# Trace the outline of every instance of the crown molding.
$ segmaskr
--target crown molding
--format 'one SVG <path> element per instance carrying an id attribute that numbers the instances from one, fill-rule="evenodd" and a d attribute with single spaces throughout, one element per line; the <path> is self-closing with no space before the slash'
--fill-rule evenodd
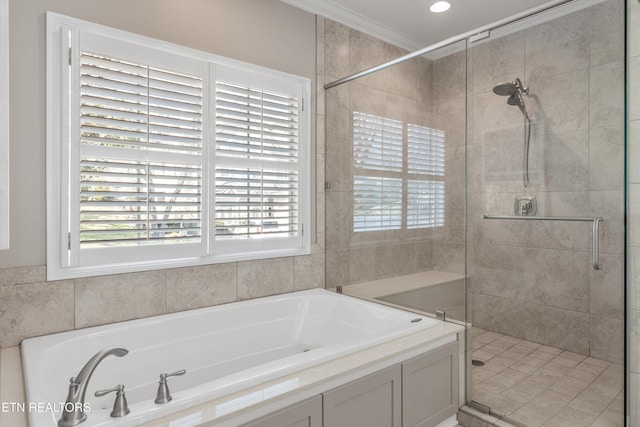
<path id="1" fill-rule="evenodd" d="M 337 22 L 355 29 L 409 51 L 415 51 L 425 46 L 418 41 L 412 39 L 403 34 L 398 32 L 393 29 L 367 17 L 342 6 L 330 0 L 280 0 L 283 2 L 295 7 L 311 13 L 325 17 Z"/>

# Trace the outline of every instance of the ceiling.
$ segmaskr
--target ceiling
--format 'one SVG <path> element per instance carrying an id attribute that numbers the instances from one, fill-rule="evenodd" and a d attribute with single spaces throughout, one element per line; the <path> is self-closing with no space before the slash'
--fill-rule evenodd
<path id="1" fill-rule="evenodd" d="M 441 13 L 430 13 L 428 7 L 437 0 L 281 0 L 301 9 L 330 18 L 409 50 L 416 50 L 457 35 L 462 34 L 526 10 L 543 5 L 548 6 L 563 2 L 558 0 L 448 0 L 452 6 L 448 11 Z"/>

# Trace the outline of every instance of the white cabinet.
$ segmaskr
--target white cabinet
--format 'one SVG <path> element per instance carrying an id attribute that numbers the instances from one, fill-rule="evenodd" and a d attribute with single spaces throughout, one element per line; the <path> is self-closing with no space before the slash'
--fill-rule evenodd
<path id="1" fill-rule="evenodd" d="M 329 391 L 323 394 L 323 413 L 324 427 L 401 427 L 401 365 L 395 365 Z"/>
<path id="2" fill-rule="evenodd" d="M 458 409 L 458 362 L 459 358 L 457 341 L 431 351 L 402 363 L 402 403 L 403 427 L 433 427 L 455 414 Z"/>
<path id="3" fill-rule="evenodd" d="M 258 420 L 245 425 L 245 427 L 322 427 L 322 396 L 319 395 L 269 415 Z"/>
<path id="4" fill-rule="evenodd" d="M 458 342 L 451 342 L 428 352 L 365 376 L 279 411 L 244 426 L 246 427 L 434 427 L 456 414 L 458 407 Z"/>

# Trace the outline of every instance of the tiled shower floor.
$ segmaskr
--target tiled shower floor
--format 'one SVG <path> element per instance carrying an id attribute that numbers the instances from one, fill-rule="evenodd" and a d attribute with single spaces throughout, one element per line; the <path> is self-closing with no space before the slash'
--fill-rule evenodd
<path id="1" fill-rule="evenodd" d="M 473 358 L 485 362 L 485 366 L 472 366 L 472 399 L 489 407 L 494 415 L 532 427 L 610 427 L 623 426 L 623 369 L 621 365 L 479 329 L 474 327 L 471 332 L 472 340 Z"/>

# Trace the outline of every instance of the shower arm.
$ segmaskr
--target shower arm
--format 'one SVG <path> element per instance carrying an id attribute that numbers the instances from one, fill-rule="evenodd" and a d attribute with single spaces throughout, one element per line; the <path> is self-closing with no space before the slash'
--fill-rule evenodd
<path id="1" fill-rule="evenodd" d="M 487 214 L 481 216 L 484 219 L 518 220 L 530 220 L 553 221 L 584 222 L 592 222 L 592 266 L 594 270 L 602 270 L 603 266 L 599 262 L 599 223 L 605 220 L 601 217 L 596 217 L 592 218 L 586 217 L 552 217 L 520 216 L 503 216 L 485 215 Z"/>

